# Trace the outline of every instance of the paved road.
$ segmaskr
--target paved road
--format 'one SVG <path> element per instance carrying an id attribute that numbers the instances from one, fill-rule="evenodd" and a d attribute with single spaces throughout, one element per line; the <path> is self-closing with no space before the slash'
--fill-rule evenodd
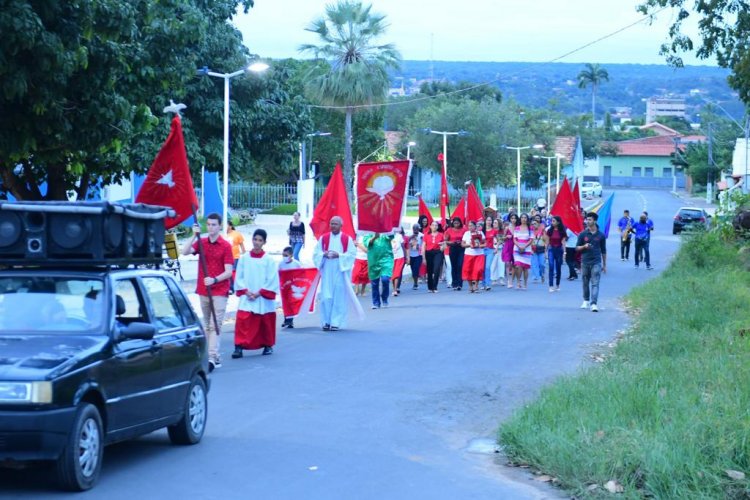
<path id="1" fill-rule="evenodd" d="M 442 288 L 437 296 L 406 289 L 387 310 L 367 311 L 367 322 L 353 322 L 347 330 L 333 334 L 320 331 L 316 317 L 298 318 L 296 330 L 280 332 L 275 355 L 263 357 L 255 354 L 231 361 L 231 324 L 223 338 L 224 365 L 213 377 L 208 430 L 200 446 L 182 448 L 169 445 L 165 431 L 107 448 L 100 485 L 76 498 L 138 499 L 165 498 L 235 499 L 356 498 L 360 499 L 555 498 L 559 493 L 541 486 L 520 471 L 502 467 L 496 455 L 474 453 L 468 449 L 475 438 L 493 438 L 499 421 L 535 396 L 540 388 L 560 375 L 575 371 L 601 343 L 609 340 L 628 322 L 618 298 L 663 269 L 678 247 L 679 237 L 671 236 L 671 219 L 677 207 L 687 203 L 663 191 L 617 190 L 613 214 L 618 217 L 626 207 L 634 214 L 646 207 L 656 223 L 651 250 L 655 271 L 633 270 L 632 262 L 620 263 L 617 237 L 609 239 L 610 262 L 608 274 L 603 278 L 598 315 L 578 308 L 581 301 L 580 282 L 563 281 L 562 292 L 550 294 L 545 286 L 531 285 L 528 291 L 498 289 L 475 296 Z M 44 474 L 37 471 L 0 471 L 0 498 L 52 498 L 58 496 Z"/>

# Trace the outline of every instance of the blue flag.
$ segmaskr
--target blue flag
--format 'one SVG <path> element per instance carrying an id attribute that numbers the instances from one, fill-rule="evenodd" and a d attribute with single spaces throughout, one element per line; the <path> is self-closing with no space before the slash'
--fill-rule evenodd
<path id="1" fill-rule="evenodd" d="M 612 207 L 614 197 L 614 193 L 609 196 L 609 197 L 601 206 L 594 210 L 598 215 L 598 222 L 599 228 L 604 234 L 606 239 L 608 236 L 611 223 Z"/>

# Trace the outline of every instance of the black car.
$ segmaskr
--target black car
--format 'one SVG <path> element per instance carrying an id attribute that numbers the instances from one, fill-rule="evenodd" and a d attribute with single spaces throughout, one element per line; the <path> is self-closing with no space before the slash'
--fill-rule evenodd
<path id="1" fill-rule="evenodd" d="M 0 400 L 0 465 L 19 466 L 41 461 L 53 461 L 60 485 L 67 490 L 87 490 L 97 482 L 103 459 L 104 446 L 167 427 L 171 441 L 178 444 L 197 444 L 203 436 L 207 416 L 208 366 L 206 334 L 176 279 L 162 270 L 131 264 L 138 261 L 158 262 L 160 251 L 144 250 L 148 234 L 125 218 L 130 237 L 118 238 L 113 230 L 108 243 L 92 232 L 90 241 L 77 237 L 75 248 L 60 235 L 77 236 L 94 225 L 87 217 L 60 216 L 62 207 L 48 215 L 33 208 L 17 217 L 27 228 L 34 221 L 41 229 L 32 231 L 9 231 L 17 221 L 2 210 L 16 210 L 2 205 L 0 209 Z M 109 257 L 94 258 L 104 245 L 108 245 Z M 97 217 L 115 217 L 107 205 Z M 116 257 L 127 244 L 128 258 Z M 66 246 L 72 256 L 67 263 L 63 250 Z M 22 260 L 14 252 L 28 252 Z"/>
<path id="2" fill-rule="evenodd" d="M 673 219 L 673 225 L 672 234 L 677 234 L 683 231 L 687 231 L 699 228 L 708 229 L 710 222 L 710 217 L 704 209 L 696 207 L 683 207 L 678 210 Z"/>

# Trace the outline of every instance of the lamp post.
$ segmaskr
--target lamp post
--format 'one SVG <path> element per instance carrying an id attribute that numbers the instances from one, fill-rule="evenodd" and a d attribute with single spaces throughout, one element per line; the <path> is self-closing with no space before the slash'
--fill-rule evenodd
<path id="1" fill-rule="evenodd" d="M 521 212 L 521 168 L 520 151 L 523 150 L 532 148 L 535 149 L 542 149 L 545 147 L 542 145 L 533 145 L 517 147 L 502 145 L 501 147 L 508 150 L 515 150 L 517 154 L 517 213 L 520 214 Z"/>
<path id="2" fill-rule="evenodd" d="M 560 161 L 562 157 L 562 156 L 558 154 L 557 157 L 557 163 L 556 184 L 556 194 L 558 194 L 560 190 L 560 180 L 559 182 L 560 174 Z"/>
<path id="3" fill-rule="evenodd" d="M 407 144 L 407 156 L 406 154 L 407 160 L 410 160 L 410 150 L 412 146 L 416 146 L 416 142 L 413 141 L 409 141 Z"/>
<path id="4" fill-rule="evenodd" d="M 556 154 L 555 156 L 550 156 L 534 155 L 534 158 L 547 159 L 548 166 L 547 175 L 547 205 L 546 205 L 548 212 L 550 208 L 551 194 L 551 160 L 557 157 L 558 161 L 558 182 L 559 180 L 559 155 Z"/>
<path id="5" fill-rule="evenodd" d="M 329 136 L 332 134 L 329 132 L 325 132 L 318 131 L 308 134 L 306 134 L 306 137 L 310 138 L 310 161 L 306 163 L 310 167 L 311 167 L 314 160 L 313 155 L 313 141 L 314 137 L 319 136 Z"/>
<path id="6" fill-rule="evenodd" d="M 447 136 L 466 136 L 470 134 L 469 132 L 464 130 L 460 130 L 455 132 L 439 131 L 433 130 L 429 128 L 425 128 L 421 130 L 428 134 L 432 133 L 433 134 L 442 135 L 443 139 L 443 148 L 442 163 L 443 173 L 447 180 Z"/>
<path id="7" fill-rule="evenodd" d="M 261 62 L 255 62 L 246 68 L 230 73 L 221 73 L 210 71 L 207 65 L 198 70 L 198 75 L 209 76 L 224 79 L 224 116 L 223 151 L 223 231 L 226 235 L 228 227 L 228 189 L 229 167 L 229 113 L 230 91 L 230 79 L 244 74 L 248 71 L 259 73 L 269 68 L 268 64 Z"/>

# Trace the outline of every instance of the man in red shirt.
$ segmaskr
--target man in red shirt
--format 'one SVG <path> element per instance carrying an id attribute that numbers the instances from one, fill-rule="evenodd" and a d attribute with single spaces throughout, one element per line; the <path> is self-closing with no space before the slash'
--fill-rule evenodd
<path id="1" fill-rule="evenodd" d="M 183 247 L 182 255 L 194 255 L 203 252 L 201 259 L 205 260 L 205 273 L 203 263 L 199 262 L 196 292 L 200 298 L 200 302 L 208 342 L 209 366 L 210 372 L 221 366 L 219 351 L 219 336 L 221 332 L 217 332 L 211 313 L 210 299 L 212 300 L 216 321 L 220 329 L 223 322 L 227 303 L 234 260 L 231 244 L 220 236 L 222 220 L 220 214 L 212 213 L 207 216 L 206 221 L 208 236 L 202 239 L 199 247 L 200 226 L 193 225 L 194 235 Z M 211 297 L 207 296 L 210 289 Z"/>

